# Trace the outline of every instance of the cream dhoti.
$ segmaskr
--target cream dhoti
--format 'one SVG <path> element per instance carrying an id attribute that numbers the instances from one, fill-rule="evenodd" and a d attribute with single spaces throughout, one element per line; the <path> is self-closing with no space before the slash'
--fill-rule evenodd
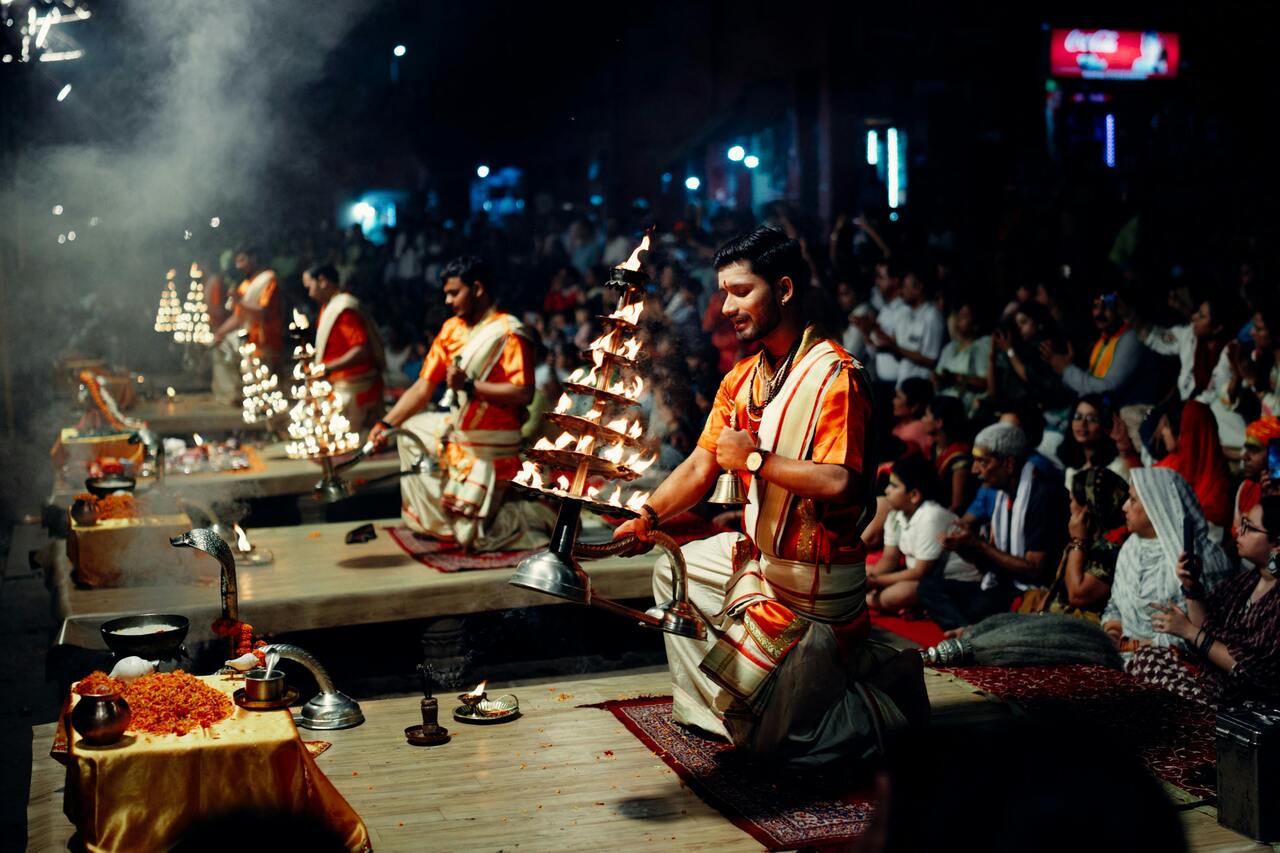
<path id="1" fill-rule="evenodd" d="M 895 654 L 893 649 L 864 640 L 868 631 L 865 613 L 849 622 L 830 624 L 781 605 L 782 589 L 800 580 L 801 570 L 766 558 L 743 561 L 745 538 L 728 532 L 684 546 L 690 601 L 709 626 L 705 641 L 664 634 L 672 680 L 674 720 L 724 738 L 749 752 L 803 766 L 819 766 L 841 760 L 863 758 L 881 749 L 885 735 L 904 724 L 904 718 L 885 693 L 859 680 L 862 674 L 873 671 Z M 865 579 L 863 565 L 813 568 L 851 592 L 862 589 Z M 654 589 L 656 601 L 668 601 L 672 594 L 671 565 L 664 556 L 655 566 Z M 724 606 L 734 598 L 742 598 L 737 605 Z M 735 552 L 740 566 L 735 572 Z"/>
<path id="2" fill-rule="evenodd" d="M 402 425 L 422 438 L 433 456 L 434 469 L 418 476 L 405 476 L 401 481 L 403 522 L 411 529 L 442 540 L 454 540 L 470 551 L 518 550 L 546 545 L 555 514 L 539 502 L 505 500 L 507 483 L 498 479 L 495 462 L 517 456 L 520 444 L 519 431 L 460 431 L 452 429 L 453 413 L 444 412 L 419 413 Z M 420 451 L 410 442 L 400 442 L 399 451 L 404 466 L 412 463 Z"/>

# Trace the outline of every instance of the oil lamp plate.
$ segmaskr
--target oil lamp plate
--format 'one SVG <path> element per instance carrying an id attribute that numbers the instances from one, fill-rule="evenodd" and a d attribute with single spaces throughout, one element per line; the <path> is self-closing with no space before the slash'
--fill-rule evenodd
<path id="1" fill-rule="evenodd" d="M 630 407 L 638 405 L 638 401 L 623 395 L 586 385 L 566 381 L 562 386 L 569 392 L 581 395 L 590 396 L 622 406 Z"/>
<path id="2" fill-rule="evenodd" d="M 511 721 L 520 716 L 520 712 L 517 698 L 510 693 L 491 700 L 482 700 L 474 709 L 465 705 L 459 705 L 454 709 L 453 714 L 454 719 L 468 724 L 491 724 Z"/>
<path id="3" fill-rule="evenodd" d="M 597 318 L 604 327 L 618 329 L 629 332 L 635 332 L 639 330 L 639 326 L 622 318 L 606 315 L 597 315 Z"/>
<path id="4" fill-rule="evenodd" d="M 601 476 L 614 481 L 628 481 L 636 479 L 640 474 L 625 466 L 605 460 L 599 457 L 571 450 L 531 449 L 524 452 L 526 458 L 543 464 L 555 469 L 565 470 L 569 472 L 576 471 L 579 464 L 585 462 L 588 466 L 588 476 Z"/>
<path id="5" fill-rule="evenodd" d="M 594 435 L 598 439 L 603 439 L 604 443 L 623 443 L 628 447 L 639 448 L 644 446 L 642 442 L 623 433 L 612 429 L 599 422 L 581 416 L 551 412 L 546 412 L 544 417 L 564 430 L 578 434 L 587 433 Z"/>
<path id="6" fill-rule="evenodd" d="M 592 499 L 585 496 L 578 496 L 557 488 L 545 486 L 538 488 L 514 482 L 509 485 L 515 488 L 539 495 L 547 495 L 565 499 L 580 501 L 585 508 L 598 514 L 612 517 L 633 518 L 639 516 L 639 512 L 627 507 Z"/>

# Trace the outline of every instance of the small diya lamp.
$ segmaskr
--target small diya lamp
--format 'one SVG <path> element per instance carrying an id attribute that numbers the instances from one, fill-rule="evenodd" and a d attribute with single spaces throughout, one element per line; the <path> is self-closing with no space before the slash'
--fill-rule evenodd
<path id="1" fill-rule="evenodd" d="M 458 699 L 462 704 L 454 709 L 454 718 L 460 722 L 485 724 L 509 721 L 520 716 L 518 700 L 513 694 L 506 694 L 493 700 L 489 699 L 484 689 L 488 681 L 483 681 L 468 693 L 459 694 Z"/>
<path id="2" fill-rule="evenodd" d="M 273 553 L 267 549 L 260 549 L 252 544 L 244 530 L 238 523 L 233 523 L 233 528 L 236 538 L 235 549 L 235 557 L 238 565 L 257 566 L 268 565 L 273 562 Z"/>
<path id="3" fill-rule="evenodd" d="M 487 684 L 487 680 L 481 682 L 471 691 L 467 693 L 459 694 L 458 698 L 466 712 L 470 716 L 482 716 L 484 715 L 480 708 L 480 703 L 487 699 L 487 693 L 483 690 Z"/>

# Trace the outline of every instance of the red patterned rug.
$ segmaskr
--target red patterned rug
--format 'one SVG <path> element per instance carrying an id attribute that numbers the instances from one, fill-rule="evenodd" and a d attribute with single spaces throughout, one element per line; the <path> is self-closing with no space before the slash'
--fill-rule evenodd
<path id="1" fill-rule="evenodd" d="M 393 540 L 411 557 L 425 566 L 444 573 L 503 568 L 514 568 L 520 561 L 543 549 L 468 553 L 455 543 L 445 542 L 421 535 L 400 524 L 383 528 Z M 662 530 L 672 536 L 681 545 L 721 533 L 727 529 L 709 522 L 687 511 L 662 524 Z"/>
<path id="2" fill-rule="evenodd" d="M 614 700 L 586 707 L 606 708 L 647 747 L 661 758 L 696 794 L 771 851 L 845 844 L 865 833 L 874 816 L 873 797 L 869 786 L 840 795 L 834 794 L 850 784 L 848 777 L 825 776 L 812 771 L 792 773 L 748 762 L 726 743 L 705 739 L 672 722 L 672 697 L 650 697 L 627 700 Z"/>
<path id="3" fill-rule="evenodd" d="M 1016 704 L 1035 716 L 1093 725 L 1134 750 L 1155 776 L 1199 799 L 1214 798 L 1216 791 L 1215 711 L 1138 681 L 1122 672 L 1105 667 L 1082 665 L 1019 667 L 962 667 L 941 670 L 976 688 Z"/>

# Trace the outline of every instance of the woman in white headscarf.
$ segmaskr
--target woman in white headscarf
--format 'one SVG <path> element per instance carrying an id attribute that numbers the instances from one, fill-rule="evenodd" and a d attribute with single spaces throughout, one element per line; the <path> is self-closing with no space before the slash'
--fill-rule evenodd
<path id="1" fill-rule="evenodd" d="M 1102 627 L 1110 635 L 1127 662 L 1136 650 L 1150 646 L 1160 648 L 1181 647 L 1182 641 L 1168 634 L 1158 632 L 1152 627 L 1153 602 L 1182 604 L 1184 599 L 1177 568 L 1183 545 L 1184 518 L 1190 518 L 1195 550 L 1202 562 L 1204 585 L 1210 590 L 1233 571 L 1231 563 L 1218 545 L 1208 539 L 1208 528 L 1196 496 L 1188 483 L 1175 470 L 1164 468 L 1140 468 L 1131 470 L 1130 497 L 1124 507 L 1127 525 L 1132 533 L 1120 550 L 1109 602 L 1102 615 Z"/>

